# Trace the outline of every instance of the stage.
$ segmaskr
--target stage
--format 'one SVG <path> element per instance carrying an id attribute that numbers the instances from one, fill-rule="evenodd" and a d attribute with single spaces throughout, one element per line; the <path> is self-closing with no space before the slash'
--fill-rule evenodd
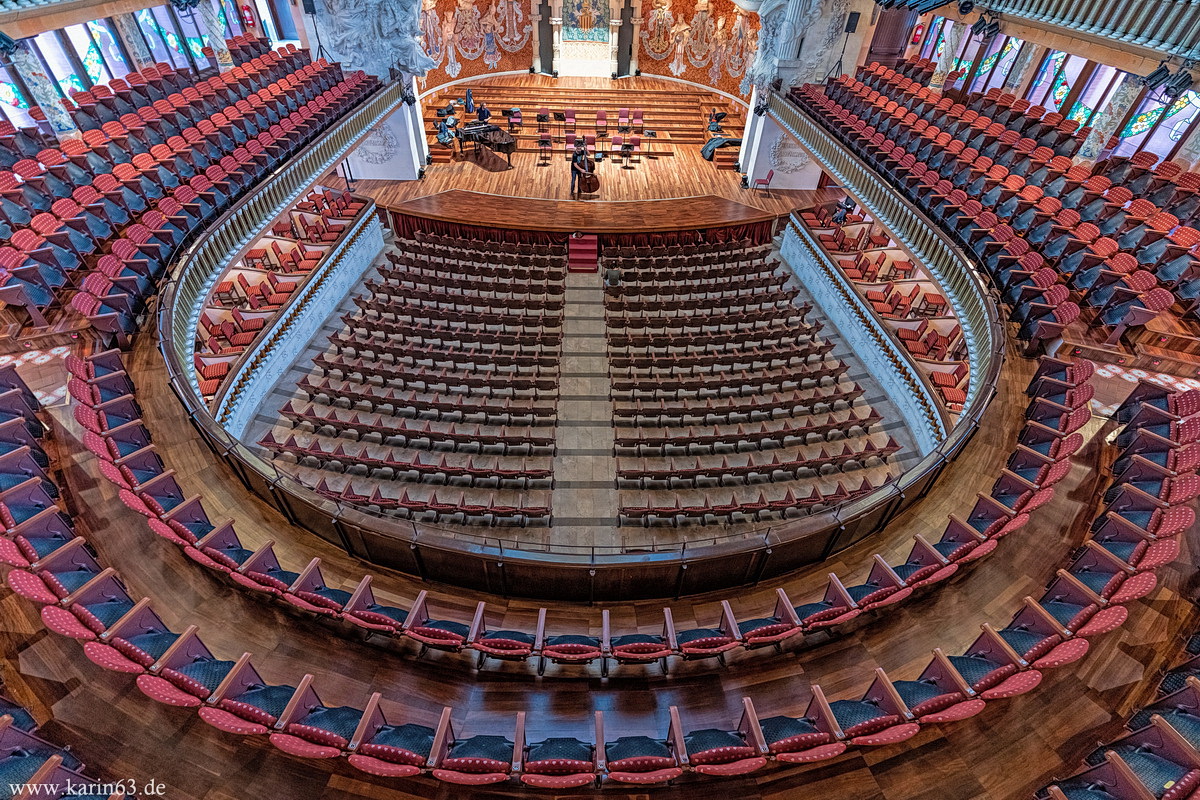
<path id="1" fill-rule="evenodd" d="M 477 157 L 468 145 L 465 156 L 455 153 L 452 161 L 427 165 L 424 179 L 409 181 L 356 180 L 353 190 L 373 197 L 380 205 L 391 209 L 413 200 L 458 190 L 516 198 L 564 201 L 560 205 L 543 207 L 549 213 L 618 218 L 621 207 L 584 213 L 573 209 L 619 202 L 709 197 L 725 199 L 778 217 L 820 198 L 816 191 L 743 189 L 739 172 L 723 170 L 701 156 L 701 146 L 706 139 L 705 114 L 717 96 L 665 79 L 642 77 L 612 80 L 589 78 L 552 78 L 536 75 L 491 78 L 455 86 L 424 101 L 435 106 L 450 95 L 461 95 L 471 86 L 477 103 L 493 93 L 521 106 L 525 119 L 510 169 L 505 157 L 483 148 Z M 567 104 L 578 109 L 579 133 L 589 132 L 595 123 L 595 109 L 616 106 L 645 109 L 647 129 L 655 126 L 668 135 L 657 143 L 643 138 L 643 145 L 651 148 L 650 154 L 631 164 L 608 158 L 597 162 L 595 170 L 601 181 L 599 193 L 572 198 L 569 192 L 570 169 L 564 138 L 551 124 L 554 145 L 548 161 L 536 149 L 535 109 L 541 106 L 554 110 Z M 740 136 L 744 106 L 738 115 L 729 99 L 722 99 L 730 113 L 726 126 L 726 136 Z M 684 94 L 697 95 L 686 102 L 688 111 L 667 110 L 667 103 L 679 104 Z M 690 215 L 695 211 L 682 204 L 674 213 Z M 465 213 L 457 220 L 469 224 L 474 221 Z M 497 113 L 492 122 L 504 126 L 504 119 Z M 596 146 L 602 150 L 606 141 L 600 137 Z"/>

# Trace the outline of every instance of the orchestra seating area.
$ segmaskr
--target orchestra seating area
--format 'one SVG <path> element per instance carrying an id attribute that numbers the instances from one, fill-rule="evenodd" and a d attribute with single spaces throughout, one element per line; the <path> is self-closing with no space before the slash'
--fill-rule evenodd
<path id="1" fill-rule="evenodd" d="M 1076 123 L 994 93 L 967 98 L 964 104 L 925 88 L 901 72 L 876 65 L 860 68 L 857 79 L 842 75 L 824 86 L 808 85 L 791 90 L 791 98 L 877 169 L 980 259 L 1011 306 L 1019 338 L 1037 344 L 1063 336 L 1071 326 L 1082 332 L 1075 338 L 1109 349 L 1123 344 L 1134 353 L 1160 338 L 1162 325 L 1194 331 L 1197 289 L 1194 268 L 1200 231 L 1191 226 L 1200 214 L 1200 176 L 1145 152 L 1130 159 L 1110 159 L 1093 167 L 1071 161 L 1083 135 Z"/>
<path id="2" fill-rule="evenodd" d="M 836 203 L 800 212 L 801 219 L 845 276 L 895 335 L 933 385 L 949 412 L 960 412 L 966 400 L 970 377 L 965 342 L 960 324 L 938 285 L 925 267 L 916 265 L 904 250 L 867 217 L 846 214 L 843 221 L 835 223 Z"/>
<path id="3" fill-rule="evenodd" d="M 217 393 L 225 377 L 239 358 L 259 337 L 300 286 L 304 285 L 322 260 L 353 226 L 353 221 L 366 211 L 368 202 L 343 191 L 318 187 L 303 198 L 240 258 L 221 275 L 200 315 L 196 338 L 194 362 L 202 396 L 211 397 Z"/>
<path id="4" fill-rule="evenodd" d="M 1200 161 L 1193 60 L 1134 21 L 1200 22 L 1194 2 L 1116 3 L 1104 14 L 1055 1 L 697 4 L 565 8 L 439 3 L 305 10 L 282 3 L 103 7 L 22 3 L 0 17 L 0 476 L 0 800 L 46 798 L 573 800 L 1200 800 Z M 605 161 L 625 158 L 620 192 L 563 198 L 574 145 Z M 739 138 L 705 165 L 695 151 L 713 136 Z M 1090 125 L 1117 132 L 1094 164 Z M 500 132 L 477 125 L 466 104 L 487 105 Z M 787 75 L 827 77 L 788 89 Z"/>
<path id="5" fill-rule="evenodd" d="M 867 494 L 893 476 L 886 462 L 900 447 L 892 437 L 875 429 L 883 417 L 862 400 L 863 388 L 846 377 L 848 364 L 828 357 L 835 343 L 821 337 L 822 324 L 805 319 L 812 305 L 802 303 L 768 246 L 736 242 L 654 250 L 634 247 L 605 248 L 600 268 L 620 270 L 620 285 L 606 288 L 605 309 L 616 435 L 617 476 L 622 518 L 645 525 L 690 522 L 738 522 L 788 518 Z"/>
<path id="6" fill-rule="evenodd" d="M 51 327 L 64 309 L 71 307 L 111 341 L 126 342 L 152 299 L 175 250 L 258 181 L 372 92 L 379 82 L 361 72 L 344 75 L 339 64 L 309 60 L 308 53 L 292 46 L 255 55 L 226 73 L 197 82 L 163 64 L 75 95 L 72 112 L 83 138 L 51 144 L 34 129 L 0 131 L 0 160 L 9 171 L 0 172 L 0 224 L 13 245 L 0 250 L 0 298 L 16 322 L 32 333 Z M 235 47 L 242 57 L 266 48 L 256 40 Z"/>
<path id="7" fill-rule="evenodd" d="M 323 494 L 356 505 L 434 523 L 550 524 L 551 461 L 555 451 L 555 418 L 564 303 L 565 247 L 561 245 L 508 245 L 422 234 L 413 240 L 399 240 L 387 251 L 386 261 L 354 300 L 358 310 L 341 318 L 345 329 L 328 337 L 328 349 L 315 359 L 316 374 L 306 375 L 295 388 L 299 395 L 280 410 L 282 421 L 259 442 L 270 451 L 285 455 L 297 477 Z"/>

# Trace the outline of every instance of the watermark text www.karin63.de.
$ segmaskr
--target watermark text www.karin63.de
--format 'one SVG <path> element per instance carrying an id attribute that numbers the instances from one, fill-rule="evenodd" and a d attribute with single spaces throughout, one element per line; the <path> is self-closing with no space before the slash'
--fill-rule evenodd
<path id="1" fill-rule="evenodd" d="M 76 782 L 69 779 L 45 783 L 27 783 L 9 784 L 9 790 L 12 796 L 32 798 L 43 797 L 96 797 L 108 799 L 114 796 L 132 796 L 153 797 L 166 796 L 166 785 L 153 779 L 140 784 L 132 779 L 127 779 L 110 782 Z"/>

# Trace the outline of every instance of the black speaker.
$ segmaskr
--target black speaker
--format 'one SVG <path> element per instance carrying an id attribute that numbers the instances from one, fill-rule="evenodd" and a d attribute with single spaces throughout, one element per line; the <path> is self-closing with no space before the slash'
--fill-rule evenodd
<path id="1" fill-rule="evenodd" d="M 860 18 L 860 12 L 853 12 L 848 15 L 845 27 L 845 33 L 849 34 L 855 32 Z M 305 0 L 306 4 L 312 0 Z"/>
<path id="2" fill-rule="evenodd" d="M 302 4 L 304 13 L 309 14 L 315 15 L 317 11 L 315 3 L 315 0 L 302 0 Z"/>

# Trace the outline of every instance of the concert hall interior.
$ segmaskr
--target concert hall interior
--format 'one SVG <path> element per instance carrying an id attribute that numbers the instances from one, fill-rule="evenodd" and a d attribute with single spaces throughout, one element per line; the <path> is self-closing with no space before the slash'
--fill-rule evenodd
<path id="1" fill-rule="evenodd" d="M 0 0 L 0 790 L 1 798 L 381 800 L 818 800 L 1200 800 L 1200 91 L 1200 3 L 1177 0 Z"/>

